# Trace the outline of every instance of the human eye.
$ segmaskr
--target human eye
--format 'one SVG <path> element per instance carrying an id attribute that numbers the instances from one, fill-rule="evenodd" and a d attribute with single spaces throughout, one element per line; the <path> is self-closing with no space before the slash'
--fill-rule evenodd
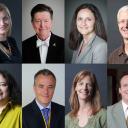
<path id="1" fill-rule="evenodd" d="M 5 83 L 0 83 L 0 86 L 5 87 L 8 85 Z"/>
<path id="2" fill-rule="evenodd" d="M 79 17 L 78 16 L 77 21 L 81 21 L 82 19 L 83 18 Z"/>

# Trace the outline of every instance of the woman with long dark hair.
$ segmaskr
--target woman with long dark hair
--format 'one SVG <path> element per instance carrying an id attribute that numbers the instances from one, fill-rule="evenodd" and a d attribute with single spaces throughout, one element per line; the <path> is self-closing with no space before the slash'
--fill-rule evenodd
<path id="1" fill-rule="evenodd" d="M 0 128 L 22 128 L 22 116 L 21 99 L 21 93 L 15 80 L 8 72 L 0 70 Z"/>
<path id="2" fill-rule="evenodd" d="M 72 20 L 70 33 L 69 40 L 69 47 L 74 51 L 72 59 L 72 63 L 106 63 L 107 61 L 107 45 L 106 41 L 107 39 L 105 29 L 102 18 L 99 11 L 96 6 L 95 6 L 91 4 L 81 4 L 76 10 L 73 16 Z"/>

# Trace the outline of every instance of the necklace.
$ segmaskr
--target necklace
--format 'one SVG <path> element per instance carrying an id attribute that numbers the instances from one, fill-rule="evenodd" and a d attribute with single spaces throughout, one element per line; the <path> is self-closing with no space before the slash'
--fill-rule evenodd
<path id="1" fill-rule="evenodd" d="M 7 47 L 9 48 L 6 48 L 1 42 L 0 45 L 0 49 L 9 59 L 12 53 L 11 47 L 9 43 L 8 42 L 7 40 Z"/>

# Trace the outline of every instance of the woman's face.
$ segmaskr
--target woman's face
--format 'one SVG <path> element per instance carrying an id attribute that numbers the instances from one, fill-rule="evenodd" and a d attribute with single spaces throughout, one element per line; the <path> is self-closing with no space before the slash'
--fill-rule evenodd
<path id="1" fill-rule="evenodd" d="M 86 100 L 90 99 L 92 92 L 92 84 L 89 76 L 85 76 L 82 80 L 78 81 L 75 89 L 76 92 L 79 100 Z"/>
<path id="2" fill-rule="evenodd" d="M 10 18 L 5 11 L 0 11 L 0 36 L 3 36 L 1 35 L 5 36 L 6 34 L 6 37 L 10 28 L 10 22 L 11 24 Z"/>
<path id="3" fill-rule="evenodd" d="M 94 29 L 95 19 L 94 15 L 89 9 L 85 8 L 87 9 L 82 9 L 78 12 L 76 20 L 76 25 L 79 32 L 83 35 L 89 35 L 94 32 Z"/>
<path id="4" fill-rule="evenodd" d="M 7 82 L 5 78 L 0 74 L 0 101 L 7 101 L 9 97 L 9 92 Z"/>

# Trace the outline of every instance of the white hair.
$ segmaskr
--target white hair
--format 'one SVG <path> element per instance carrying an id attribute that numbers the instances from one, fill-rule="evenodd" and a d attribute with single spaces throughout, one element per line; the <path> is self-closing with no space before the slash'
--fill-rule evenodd
<path id="1" fill-rule="evenodd" d="M 126 5 L 122 7 L 118 10 L 117 17 L 117 21 L 119 18 L 119 16 L 120 12 L 124 11 L 128 11 L 128 5 Z"/>

